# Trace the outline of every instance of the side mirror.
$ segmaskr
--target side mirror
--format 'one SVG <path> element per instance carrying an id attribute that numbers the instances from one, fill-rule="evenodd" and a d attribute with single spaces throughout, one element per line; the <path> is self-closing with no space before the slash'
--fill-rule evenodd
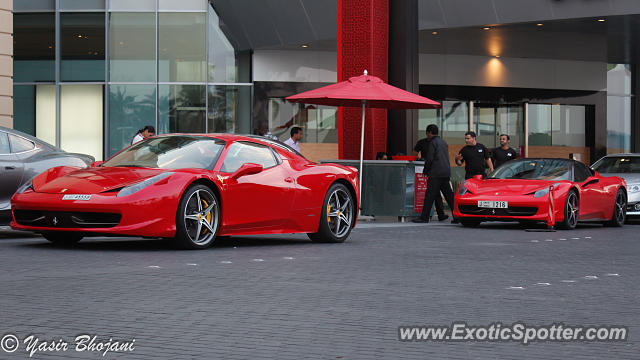
<path id="1" fill-rule="evenodd" d="M 256 174 L 261 172 L 263 169 L 262 165 L 257 164 L 253 163 L 245 163 L 229 177 L 234 180 L 235 180 L 243 176 Z"/>
<path id="2" fill-rule="evenodd" d="M 94 167 L 98 167 L 103 164 L 104 161 L 96 161 L 94 162 L 89 166 L 93 168 Z"/>
<path id="3" fill-rule="evenodd" d="M 473 177 L 474 179 L 482 181 L 483 179 L 483 175 L 474 175 Z"/>
<path id="4" fill-rule="evenodd" d="M 601 180 L 600 179 L 594 176 L 591 176 L 586 179 L 586 180 L 582 185 L 583 188 L 589 185 L 597 183 Z"/>

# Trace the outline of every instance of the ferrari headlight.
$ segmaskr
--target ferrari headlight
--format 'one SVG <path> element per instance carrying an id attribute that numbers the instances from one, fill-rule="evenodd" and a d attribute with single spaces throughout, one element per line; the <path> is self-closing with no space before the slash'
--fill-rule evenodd
<path id="1" fill-rule="evenodd" d="M 462 183 L 458 190 L 458 195 L 462 196 L 469 192 L 467 188 L 465 187 L 466 181 L 463 183 Z"/>
<path id="2" fill-rule="evenodd" d="M 628 192 L 631 193 L 635 193 L 640 192 L 640 184 L 633 184 L 628 186 Z"/>
<path id="3" fill-rule="evenodd" d="M 534 194 L 534 198 L 538 198 L 547 195 L 549 192 L 549 187 L 547 187 L 542 189 L 541 189 L 535 192 Z"/>
<path id="4" fill-rule="evenodd" d="M 21 194 L 28 190 L 29 189 L 33 191 L 34 191 L 33 184 L 33 178 L 25 183 L 17 189 L 16 193 Z"/>
<path id="5" fill-rule="evenodd" d="M 173 172 L 164 172 L 140 182 L 123 188 L 118 192 L 117 197 L 127 196 L 137 192 L 148 186 L 161 180 L 173 174 Z"/>

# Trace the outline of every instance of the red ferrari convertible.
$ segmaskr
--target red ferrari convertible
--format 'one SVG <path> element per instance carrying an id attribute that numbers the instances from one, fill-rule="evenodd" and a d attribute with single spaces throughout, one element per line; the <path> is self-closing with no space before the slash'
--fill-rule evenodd
<path id="1" fill-rule="evenodd" d="M 36 231 L 54 243 L 73 244 L 88 235 L 102 234 L 171 238 L 182 248 L 199 249 L 208 247 L 217 236 L 284 233 L 307 233 L 314 242 L 344 242 L 356 223 L 359 200 L 357 169 L 334 164 L 314 164 L 284 144 L 261 137 L 220 134 L 174 134 L 151 138 L 126 148 L 101 164 L 94 163 L 91 168 L 57 167 L 40 174 L 20 188 L 12 198 L 13 229 Z"/>
<path id="2" fill-rule="evenodd" d="M 526 158 L 508 162 L 494 171 L 486 180 L 478 176 L 461 183 L 455 196 L 455 205 L 454 216 L 465 226 L 472 227 L 477 226 L 483 221 L 502 221 L 545 222 L 549 225 L 567 229 L 574 229 L 579 221 L 598 221 L 613 226 L 623 226 L 626 215 L 627 191 L 625 181 L 618 177 L 603 177 L 583 164 L 574 160 L 562 159 Z"/>

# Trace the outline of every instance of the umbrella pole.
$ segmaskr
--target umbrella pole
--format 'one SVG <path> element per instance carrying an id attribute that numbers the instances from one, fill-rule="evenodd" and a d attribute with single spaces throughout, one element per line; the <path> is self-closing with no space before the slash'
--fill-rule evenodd
<path id="1" fill-rule="evenodd" d="M 366 100 L 362 100 L 362 113 L 361 136 L 360 156 L 359 179 L 359 185 L 360 203 L 358 215 L 361 216 L 362 193 L 362 184 L 363 162 L 363 157 L 364 139 L 365 117 L 365 112 Z"/>

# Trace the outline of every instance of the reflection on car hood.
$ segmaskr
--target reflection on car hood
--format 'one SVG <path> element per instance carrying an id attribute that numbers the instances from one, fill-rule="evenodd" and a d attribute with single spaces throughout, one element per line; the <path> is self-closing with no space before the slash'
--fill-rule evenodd
<path id="1" fill-rule="evenodd" d="M 164 171 L 160 169 L 134 168 L 102 167 L 83 169 L 77 169 L 66 167 L 59 167 L 50 170 L 36 177 L 32 183 L 36 192 L 48 193 L 91 194 L 99 193 L 123 187 L 143 180 L 156 175 Z"/>
<path id="2" fill-rule="evenodd" d="M 640 183 L 640 173 L 600 173 L 601 176 L 616 176 L 622 178 L 626 181 L 627 184 L 636 184 Z"/>

